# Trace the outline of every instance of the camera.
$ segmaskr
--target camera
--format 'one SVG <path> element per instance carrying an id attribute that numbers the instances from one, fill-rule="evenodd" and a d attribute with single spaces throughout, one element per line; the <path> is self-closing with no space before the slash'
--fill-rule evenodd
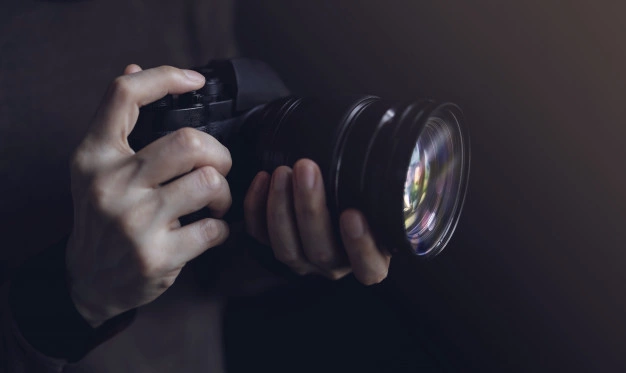
<path id="1" fill-rule="evenodd" d="M 292 95 L 275 72 L 263 62 L 250 59 L 213 60 L 196 70 L 206 77 L 204 88 L 177 96 L 168 95 L 142 108 L 136 125 L 129 137 L 129 144 L 136 151 L 158 138 L 184 127 L 192 127 L 212 135 L 230 150 L 234 165 L 227 177 L 234 203 L 225 219 L 231 222 L 243 219 L 243 199 L 252 179 L 261 170 L 271 172 L 280 165 L 292 166 L 298 159 L 309 158 L 317 163 L 322 173 L 329 211 L 336 232 L 340 213 L 347 208 L 356 208 L 364 213 L 379 247 L 394 253 L 403 252 L 414 256 L 431 257 L 441 252 L 451 238 L 460 216 L 467 188 L 470 162 L 469 132 L 462 122 L 462 112 L 456 105 L 428 100 L 394 101 L 368 95 L 327 97 L 303 97 Z M 181 219 L 183 223 L 206 217 L 208 212 L 202 210 Z"/>

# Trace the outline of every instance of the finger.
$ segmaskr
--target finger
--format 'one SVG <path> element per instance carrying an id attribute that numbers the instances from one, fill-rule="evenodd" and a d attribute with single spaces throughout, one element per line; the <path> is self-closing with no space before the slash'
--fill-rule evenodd
<path id="1" fill-rule="evenodd" d="M 142 69 L 139 65 L 135 64 L 130 64 L 124 69 L 124 73 L 122 74 L 127 75 L 132 74 L 137 72 L 142 71 Z"/>
<path id="2" fill-rule="evenodd" d="M 151 143 L 134 155 L 135 161 L 139 167 L 139 171 L 136 176 L 137 182 L 145 186 L 154 187 L 197 168 L 205 166 L 212 166 L 222 175 L 228 174 L 232 164 L 229 150 L 213 137 L 201 131 L 191 128 L 182 128 Z"/>
<path id="3" fill-rule="evenodd" d="M 267 219 L 269 239 L 276 258 L 299 274 L 305 274 L 313 271 L 312 265 L 308 263 L 302 251 L 299 238 L 292 198 L 292 170 L 284 165 L 274 170 L 268 194 L 267 207 Z"/>
<path id="4" fill-rule="evenodd" d="M 173 267 L 182 265 L 198 256 L 208 249 L 220 245 L 228 238 L 229 232 L 228 224 L 222 220 L 217 219 L 207 218 L 195 222 L 172 231 L 170 237 L 170 244 L 171 252 L 168 253 L 168 259 Z"/>
<path id="5" fill-rule="evenodd" d="M 334 237 L 330 216 L 326 203 L 325 192 L 321 173 L 318 167 L 313 161 L 306 159 L 297 161 L 293 168 L 294 178 L 294 203 L 298 230 L 301 239 L 303 251 L 307 259 L 313 264 L 325 271 L 332 271 L 346 262 L 341 250 Z"/>
<path id="6" fill-rule="evenodd" d="M 355 209 L 348 209 L 341 214 L 340 219 L 340 228 L 343 242 L 355 276 L 360 282 L 366 285 L 371 285 L 382 282 L 387 276 L 390 260 L 390 256 L 382 253 L 377 247 L 363 215 Z"/>
<path id="7" fill-rule="evenodd" d="M 245 197 L 244 202 L 244 216 L 247 233 L 260 242 L 265 244 L 269 244 L 269 237 L 267 231 L 267 202 L 270 180 L 270 176 L 266 171 L 261 171 L 255 176 Z"/>
<path id="8" fill-rule="evenodd" d="M 168 94 L 179 94 L 203 87 L 205 80 L 203 76 L 195 71 L 178 69 L 170 66 L 163 66 L 141 71 L 128 75 L 124 75 L 115 79 L 110 86 L 100 107 L 90 130 L 90 135 L 95 137 L 99 140 L 120 145 L 124 145 L 129 134 L 132 130 L 138 117 L 140 107 L 157 100 Z"/>
<path id="9" fill-rule="evenodd" d="M 223 217 L 230 207 L 232 200 L 228 184 L 225 178 L 214 168 L 209 166 L 204 166 L 158 189 L 159 198 L 162 202 L 162 207 L 159 213 L 168 224 L 180 217 L 199 210 L 205 206 L 212 212 L 212 216 L 219 218 Z"/>

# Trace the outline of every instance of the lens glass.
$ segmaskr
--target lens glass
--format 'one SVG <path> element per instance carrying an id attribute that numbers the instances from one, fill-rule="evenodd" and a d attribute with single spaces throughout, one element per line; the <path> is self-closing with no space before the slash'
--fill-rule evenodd
<path id="1" fill-rule="evenodd" d="M 429 254 L 433 250 L 439 251 L 446 242 L 441 242 L 454 219 L 454 212 L 456 203 L 459 198 L 463 157 L 461 135 L 457 122 L 453 120 L 445 120 L 439 117 L 430 117 L 421 133 L 413 150 L 406 178 L 404 189 L 404 220 L 407 237 L 416 254 L 421 255 Z"/>

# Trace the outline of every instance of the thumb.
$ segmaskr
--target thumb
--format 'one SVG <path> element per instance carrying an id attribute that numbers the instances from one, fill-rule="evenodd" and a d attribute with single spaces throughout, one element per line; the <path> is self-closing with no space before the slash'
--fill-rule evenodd
<path id="1" fill-rule="evenodd" d="M 139 108 L 163 97 L 168 94 L 181 94 L 203 87 L 205 80 L 204 76 L 197 72 L 190 70 L 184 70 L 168 66 L 163 66 L 142 71 L 138 65 L 129 65 L 125 70 L 126 74 L 115 79 L 110 86 L 97 112 L 89 132 L 88 137 L 101 144 L 128 147 L 127 138 L 134 127 L 139 114 Z"/>

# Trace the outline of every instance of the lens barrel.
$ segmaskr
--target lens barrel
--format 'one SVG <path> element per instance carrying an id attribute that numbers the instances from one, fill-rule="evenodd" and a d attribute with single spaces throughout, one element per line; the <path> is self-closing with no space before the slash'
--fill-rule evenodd
<path id="1" fill-rule="evenodd" d="M 246 171 L 239 169 L 237 174 L 248 174 L 237 184 L 250 185 L 246 182 L 259 168 L 270 172 L 280 165 L 292 166 L 300 158 L 310 158 L 318 164 L 323 176 L 328 205 L 335 229 L 339 228 L 339 214 L 347 208 L 355 208 L 364 212 L 379 246 L 393 252 L 403 252 L 426 257 L 437 255 L 447 244 L 457 224 L 463 204 L 469 172 L 469 136 L 462 122 L 462 113 L 455 104 L 428 101 L 402 102 L 385 100 L 372 96 L 338 98 L 287 97 L 253 110 L 244 120 L 236 143 L 232 144 L 233 164 L 245 165 Z M 418 216 L 425 217 L 428 223 L 418 234 L 416 224 L 408 224 L 405 212 L 407 208 L 406 188 L 413 181 L 421 183 L 422 200 L 412 202 Z M 433 181 L 414 178 L 416 172 L 409 172 L 411 167 L 429 167 L 429 174 L 419 174 Z M 414 164 L 416 149 L 421 157 L 418 164 Z M 420 211 L 422 204 L 433 211 Z"/>

